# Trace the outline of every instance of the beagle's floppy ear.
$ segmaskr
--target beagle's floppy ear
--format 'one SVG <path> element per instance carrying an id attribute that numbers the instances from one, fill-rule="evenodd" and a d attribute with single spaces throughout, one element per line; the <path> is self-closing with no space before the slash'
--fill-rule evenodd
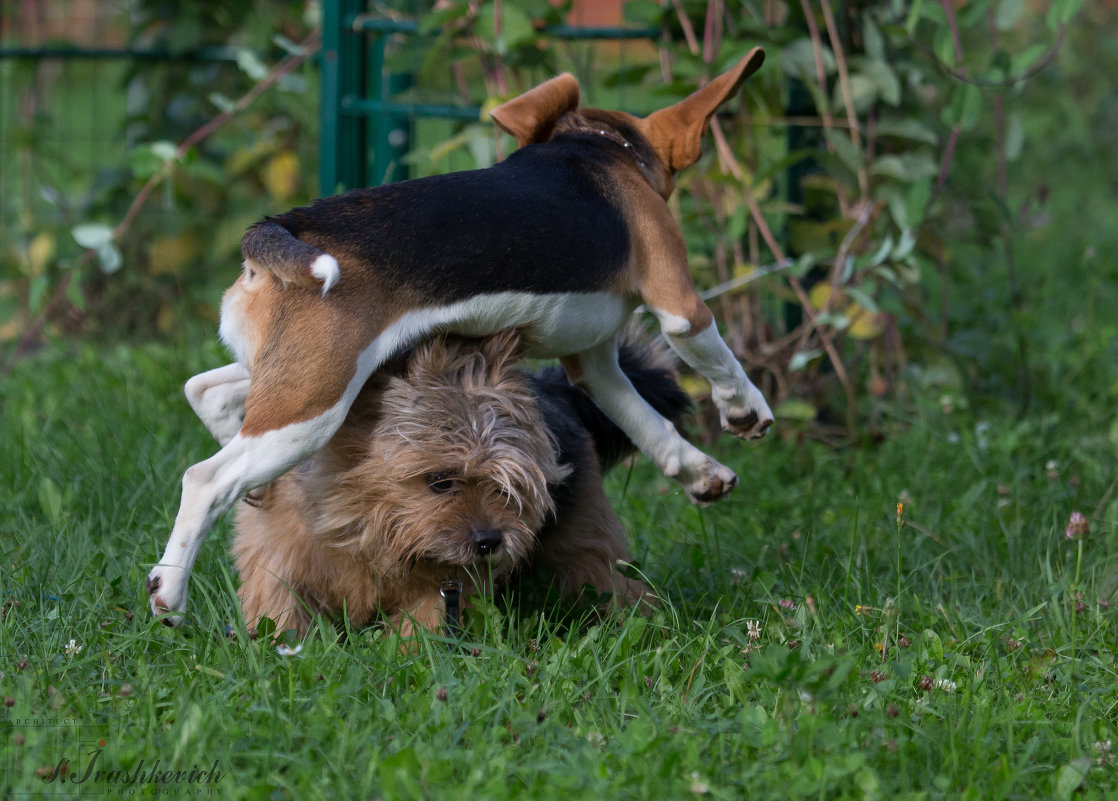
<path id="1" fill-rule="evenodd" d="M 646 136 L 662 162 L 674 173 L 695 163 L 701 155 L 701 138 L 711 118 L 720 105 L 732 97 L 747 78 L 759 69 L 764 60 L 764 50 L 756 46 L 732 68 L 686 98 L 670 107 L 653 113 L 645 118 Z"/>
<path id="2" fill-rule="evenodd" d="M 580 97 L 579 85 L 576 78 L 569 73 L 563 73 L 493 109 L 490 116 L 498 127 L 516 138 L 519 146 L 547 141 L 551 137 L 556 123 L 563 114 L 578 108 Z"/>

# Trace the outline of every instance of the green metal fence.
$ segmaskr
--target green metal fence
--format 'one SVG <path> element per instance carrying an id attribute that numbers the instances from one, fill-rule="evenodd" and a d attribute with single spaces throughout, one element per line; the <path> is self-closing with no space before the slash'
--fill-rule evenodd
<path id="1" fill-rule="evenodd" d="M 409 37 L 413 42 L 430 41 L 437 32 L 422 32 L 416 19 L 401 19 L 366 13 L 366 0 L 325 0 L 323 25 L 321 114 L 320 191 L 324 196 L 345 189 L 378 184 L 409 177 L 404 158 L 415 140 L 415 122 L 420 119 L 479 121 L 482 112 L 479 106 L 406 101 L 397 99 L 414 85 L 414 74 L 389 70 L 386 52 L 391 37 Z M 651 40 L 662 36 L 659 28 L 585 27 L 557 25 L 542 29 L 544 36 L 559 41 L 606 41 Z"/>

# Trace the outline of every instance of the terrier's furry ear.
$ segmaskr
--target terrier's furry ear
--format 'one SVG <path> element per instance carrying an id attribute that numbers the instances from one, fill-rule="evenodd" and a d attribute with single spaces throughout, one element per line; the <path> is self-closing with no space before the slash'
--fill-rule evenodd
<path id="1" fill-rule="evenodd" d="M 551 138 L 557 121 L 566 113 L 578 108 L 580 97 L 579 85 L 576 78 L 569 73 L 563 73 L 492 110 L 490 115 L 497 127 L 516 138 L 519 146 L 543 142 Z"/>
<path id="2" fill-rule="evenodd" d="M 674 173 L 695 163 L 701 155 L 701 138 L 711 118 L 720 105 L 733 96 L 745 79 L 758 70 L 764 61 L 764 50 L 756 46 L 732 68 L 678 103 L 649 115 L 645 120 L 648 139 L 661 161 Z"/>

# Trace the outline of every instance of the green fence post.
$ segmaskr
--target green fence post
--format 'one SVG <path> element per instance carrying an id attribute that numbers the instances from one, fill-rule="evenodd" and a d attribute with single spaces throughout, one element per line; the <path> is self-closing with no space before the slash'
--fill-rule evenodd
<path id="1" fill-rule="evenodd" d="M 325 0 L 323 7 L 322 82 L 320 157 L 320 194 L 331 195 L 342 189 L 366 186 L 365 163 L 365 117 L 347 112 L 346 98 L 364 95 L 365 78 L 363 36 L 353 28 L 353 20 L 363 7 L 363 0 Z"/>

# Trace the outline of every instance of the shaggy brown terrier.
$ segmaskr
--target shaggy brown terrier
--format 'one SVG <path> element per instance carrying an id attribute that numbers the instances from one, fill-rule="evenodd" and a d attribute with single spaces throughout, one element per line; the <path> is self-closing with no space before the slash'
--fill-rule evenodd
<path id="1" fill-rule="evenodd" d="M 624 604 L 652 599 L 645 584 L 619 574 L 616 563 L 629 555 L 624 529 L 602 490 L 602 472 L 636 449 L 624 434 L 557 367 L 531 375 L 513 367 L 523 353 L 519 333 L 512 329 L 478 341 L 442 336 L 420 346 L 405 360 L 378 374 L 363 390 L 341 429 L 323 450 L 276 480 L 238 509 L 233 551 L 242 582 L 239 592 L 245 622 L 253 630 L 264 615 L 276 622 L 278 632 L 294 628 L 302 637 L 315 614 L 334 616 L 344 611 L 355 626 L 381 615 L 405 637 L 419 628 L 441 630 L 446 616 L 440 585 L 461 581 L 464 599 L 481 585 L 496 586 L 529 573 L 551 572 L 563 596 L 575 599 L 586 584 Z M 667 419 L 678 420 L 690 404 L 671 376 L 671 361 L 664 352 L 632 344 L 621 347 L 620 364 L 640 394 Z"/>

